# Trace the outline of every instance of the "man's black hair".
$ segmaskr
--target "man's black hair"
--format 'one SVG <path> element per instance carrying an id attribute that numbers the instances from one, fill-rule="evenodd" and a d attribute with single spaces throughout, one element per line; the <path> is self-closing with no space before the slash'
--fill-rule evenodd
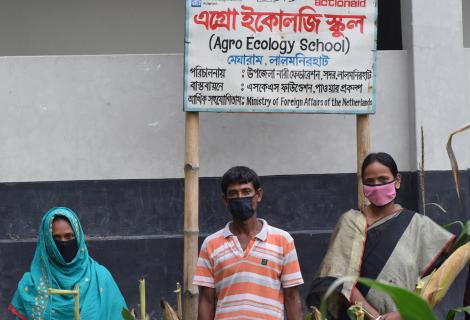
<path id="1" fill-rule="evenodd" d="M 223 193 L 226 194 L 228 186 L 232 184 L 237 184 L 252 183 L 256 191 L 261 187 L 260 179 L 256 172 L 249 168 L 244 166 L 236 166 L 231 168 L 223 175 L 221 183 L 221 188 Z"/>
<path id="2" fill-rule="evenodd" d="M 361 171 L 362 175 L 363 174 L 366 168 L 371 164 L 375 162 L 378 162 L 385 166 L 389 168 L 392 174 L 396 179 L 398 172 L 397 164 L 392 157 L 392 156 L 387 153 L 383 152 L 379 152 L 377 153 L 370 153 L 364 160 L 362 164 Z"/>

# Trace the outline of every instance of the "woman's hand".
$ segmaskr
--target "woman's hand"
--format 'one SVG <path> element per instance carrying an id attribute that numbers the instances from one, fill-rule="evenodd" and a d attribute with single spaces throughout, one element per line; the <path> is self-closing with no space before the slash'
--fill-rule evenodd
<path id="1" fill-rule="evenodd" d="M 401 318 L 399 312 L 391 312 L 383 315 L 382 316 L 380 319 L 383 320 L 401 320 Z"/>

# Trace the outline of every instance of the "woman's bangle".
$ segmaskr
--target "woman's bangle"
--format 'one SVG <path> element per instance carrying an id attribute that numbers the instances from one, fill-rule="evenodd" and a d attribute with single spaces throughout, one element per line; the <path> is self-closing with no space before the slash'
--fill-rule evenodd
<path id="1" fill-rule="evenodd" d="M 380 315 L 374 320 L 381 320 L 382 319 L 382 315 Z"/>

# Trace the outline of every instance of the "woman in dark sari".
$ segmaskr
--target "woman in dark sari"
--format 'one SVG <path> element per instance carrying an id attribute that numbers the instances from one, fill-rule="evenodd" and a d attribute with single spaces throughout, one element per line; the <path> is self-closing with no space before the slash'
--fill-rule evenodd
<path id="1" fill-rule="evenodd" d="M 442 255 L 454 241 L 454 236 L 427 217 L 406 209 L 395 203 L 396 191 L 400 188 L 401 178 L 395 162 L 391 156 L 385 153 L 372 153 L 366 157 L 362 165 L 362 173 L 363 191 L 370 204 L 360 210 L 351 210 L 343 214 L 335 228 L 327 252 L 321 265 L 307 300 L 308 305 L 316 305 L 330 284 L 338 278 L 345 276 L 372 278 L 413 291 L 420 277 L 433 270 Z M 401 318 L 393 302 L 386 294 L 356 283 L 345 283 L 339 289 L 329 305 L 330 319 L 348 319 L 345 312 L 351 304 L 361 303 L 369 315 L 368 319 L 394 320 Z"/>

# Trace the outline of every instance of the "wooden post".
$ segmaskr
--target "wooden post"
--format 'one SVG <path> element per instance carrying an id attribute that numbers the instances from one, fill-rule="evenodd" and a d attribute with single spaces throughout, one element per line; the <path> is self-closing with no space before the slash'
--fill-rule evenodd
<path id="1" fill-rule="evenodd" d="M 185 175 L 184 222 L 184 304 L 185 320 L 196 320 L 198 308 L 198 287 L 192 284 L 198 256 L 198 237 L 199 233 L 198 226 L 199 185 L 199 114 L 196 112 L 186 112 L 185 125 L 185 158 L 184 171 Z"/>
<path id="2" fill-rule="evenodd" d="M 364 195 L 362 191 L 362 174 L 361 169 L 362 163 L 364 159 L 370 152 L 371 147 L 369 117 L 368 115 L 357 115 L 356 133 L 357 137 L 357 159 L 358 197 L 358 207 L 361 208 L 368 204 L 368 202 Z"/>

